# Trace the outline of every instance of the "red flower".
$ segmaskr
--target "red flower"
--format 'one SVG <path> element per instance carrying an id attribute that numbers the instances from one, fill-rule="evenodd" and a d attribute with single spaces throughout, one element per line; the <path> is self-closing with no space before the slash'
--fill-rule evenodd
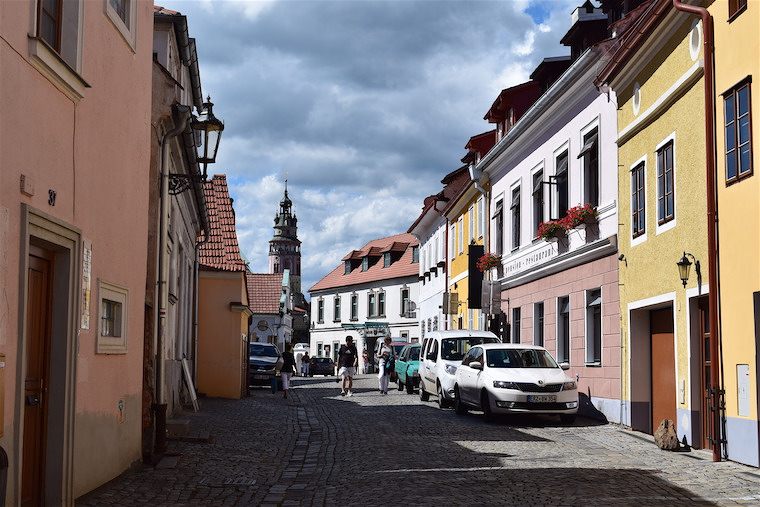
<path id="1" fill-rule="evenodd" d="M 597 211 L 595 207 L 587 203 L 587 204 L 576 206 L 568 209 L 566 216 L 563 219 L 568 229 L 577 227 L 582 224 L 586 224 L 591 223 L 597 220 Z"/>
<path id="2" fill-rule="evenodd" d="M 565 219 L 561 219 L 559 220 L 550 220 L 539 224 L 538 230 L 538 234 L 541 238 L 545 239 L 560 238 L 567 234 L 567 228 Z"/>
<path id="3" fill-rule="evenodd" d="M 490 253 L 486 253 L 477 260 L 476 266 L 479 271 L 484 272 L 491 268 L 498 267 L 501 263 L 501 256 Z"/>

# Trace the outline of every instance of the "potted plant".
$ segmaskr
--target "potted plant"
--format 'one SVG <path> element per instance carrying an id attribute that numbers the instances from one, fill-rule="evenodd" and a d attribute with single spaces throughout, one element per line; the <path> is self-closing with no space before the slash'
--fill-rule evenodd
<path id="1" fill-rule="evenodd" d="M 588 225 L 597 223 L 598 220 L 596 208 L 592 205 L 587 203 L 585 204 L 576 206 L 569 209 L 564 219 L 568 228 L 574 228 L 583 225 Z"/>
<path id="2" fill-rule="evenodd" d="M 567 227 L 564 221 L 562 220 L 550 220 L 541 223 L 538 228 L 538 236 L 546 240 L 560 239 L 566 237 L 567 231 Z"/>
<path id="3" fill-rule="evenodd" d="M 476 261 L 476 266 L 479 271 L 484 272 L 492 268 L 501 266 L 501 256 L 491 253 L 485 253 Z"/>

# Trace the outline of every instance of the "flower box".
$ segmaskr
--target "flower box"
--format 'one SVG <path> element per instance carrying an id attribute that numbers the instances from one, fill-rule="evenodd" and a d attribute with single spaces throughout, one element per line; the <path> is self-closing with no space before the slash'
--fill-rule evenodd
<path id="1" fill-rule="evenodd" d="M 501 266 L 501 257 L 502 256 L 490 253 L 486 253 L 477 260 L 476 266 L 479 271 L 484 272 L 492 268 Z"/>
<path id="2" fill-rule="evenodd" d="M 546 240 L 560 239 L 566 237 L 567 233 L 567 227 L 563 220 L 551 220 L 541 223 L 538 228 L 538 236 Z"/>
<path id="3" fill-rule="evenodd" d="M 586 225 L 598 223 L 598 216 L 596 208 L 590 204 L 585 204 L 570 208 L 567 212 L 566 216 L 562 219 L 565 223 L 566 227 L 569 229 L 575 228 L 581 225 Z"/>

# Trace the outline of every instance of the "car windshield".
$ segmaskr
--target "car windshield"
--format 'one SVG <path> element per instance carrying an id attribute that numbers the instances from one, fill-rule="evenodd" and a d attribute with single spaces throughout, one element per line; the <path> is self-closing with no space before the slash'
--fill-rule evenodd
<path id="1" fill-rule="evenodd" d="M 324 363 L 329 363 L 331 361 L 330 358 L 317 358 L 317 362 Z"/>
<path id="2" fill-rule="evenodd" d="M 550 354 L 546 350 L 536 349 L 494 349 L 486 351 L 487 365 L 490 368 L 558 368 L 557 364 Z"/>
<path id="3" fill-rule="evenodd" d="M 255 344 L 249 344 L 249 355 L 256 356 L 277 357 L 278 353 L 275 347 Z"/>
<path id="4" fill-rule="evenodd" d="M 405 344 L 402 344 L 398 345 L 393 345 L 394 354 L 397 356 L 399 355 L 401 351 L 406 345 Z"/>
<path id="5" fill-rule="evenodd" d="M 419 361 L 421 348 L 419 347 L 414 347 L 410 349 L 409 357 L 408 360 L 411 361 Z"/>
<path id="6" fill-rule="evenodd" d="M 459 338 L 446 338 L 441 341 L 441 345 L 442 349 L 441 354 L 442 360 L 461 361 L 466 353 L 470 350 L 471 347 L 485 343 L 498 343 L 498 339 L 491 337 L 463 337 Z"/>

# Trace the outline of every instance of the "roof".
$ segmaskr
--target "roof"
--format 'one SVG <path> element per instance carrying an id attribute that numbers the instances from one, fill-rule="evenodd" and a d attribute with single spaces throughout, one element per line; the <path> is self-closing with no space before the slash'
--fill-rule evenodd
<path id="1" fill-rule="evenodd" d="M 484 120 L 495 123 L 503 120 L 507 111 L 511 105 L 515 110 L 515 115 L 516 119 L 520 117 L 524 111 L 541 95 L 540 84 L 536 81 L 531 80 L 502 90 L 484 116 Z"/>
<path id="2" fill-rule="evenodd" d="M 229 195 L 226 176 L 222 174 L 213 176 L 211 180 L 205 182 L 203 186 L 207 210 L 209 228 L 207 241 L 199 246 L 199 261 L 201 265 L 207 268 L 224 271 L 246 271 L 246 265 L 241 256 L 236 231 L 233 202 Z"/>
<path id="3" fill-rule="evenodd" d="M 374 262 L 365 272 L 358 267 L 353 269 L 349 274 L 344 274 L 344 267 L 343 262 L 339 265 L 308 290 L 312 292 L 397 278 L 413 276 L 417 276 L 419 271 L 419 264 L 412 262 L 412 247 L 418 246 L 418 242 L 409 232 L 386 237 L 373 240 L 364 245 L 359 251 L 367 254 L 374 249 L 382 250 L 395 243 L 406 243 L 407 246 L 400 257 L 391 263 L 390 267 L 383 267 L 383 261 Z"/>
<path id="4" fill-rule="evenodd" d="M 249 297 L 249 308 L 255 314 L 277 314 L 280 310 L 280 298 L 282 293 L 283 273 L 270 274 L 266 273 L 253 273 L 247 270 L 246 275 L 246 281 Z"/>
<path id="5" fill-rule="evenodd" d="M 154 14 L 174 15 L 178 15 L 182 14 L 180 12 L 164 8 L 163 6 L 155 5 L 154 6 Z"/>
<path id="6" fill-rule="evenodd" d="M 469 153 L 476 153 L 481 157 L 485 155 L 496 143 L 496 129 L 493 129 L 471 137 L 465 146 L 465 149 L 469 150 Z"/>
<path id="7" fill-rule="evenodd" d="M 434 209 L 437 202 L 444 202 L 443 207 L 438 210 L 442 214 L 455 197 L 459 196 L 462 191 L 470 181 L 468 167 L 465 165 L 447 174 L 440 182 L 445 185 L 440 193 L 426 197 L 424 201 L 422 211 L 415 221 L 410 226 L 407 232 L 411 233 L 420 223 L 431 209 Z"/>

